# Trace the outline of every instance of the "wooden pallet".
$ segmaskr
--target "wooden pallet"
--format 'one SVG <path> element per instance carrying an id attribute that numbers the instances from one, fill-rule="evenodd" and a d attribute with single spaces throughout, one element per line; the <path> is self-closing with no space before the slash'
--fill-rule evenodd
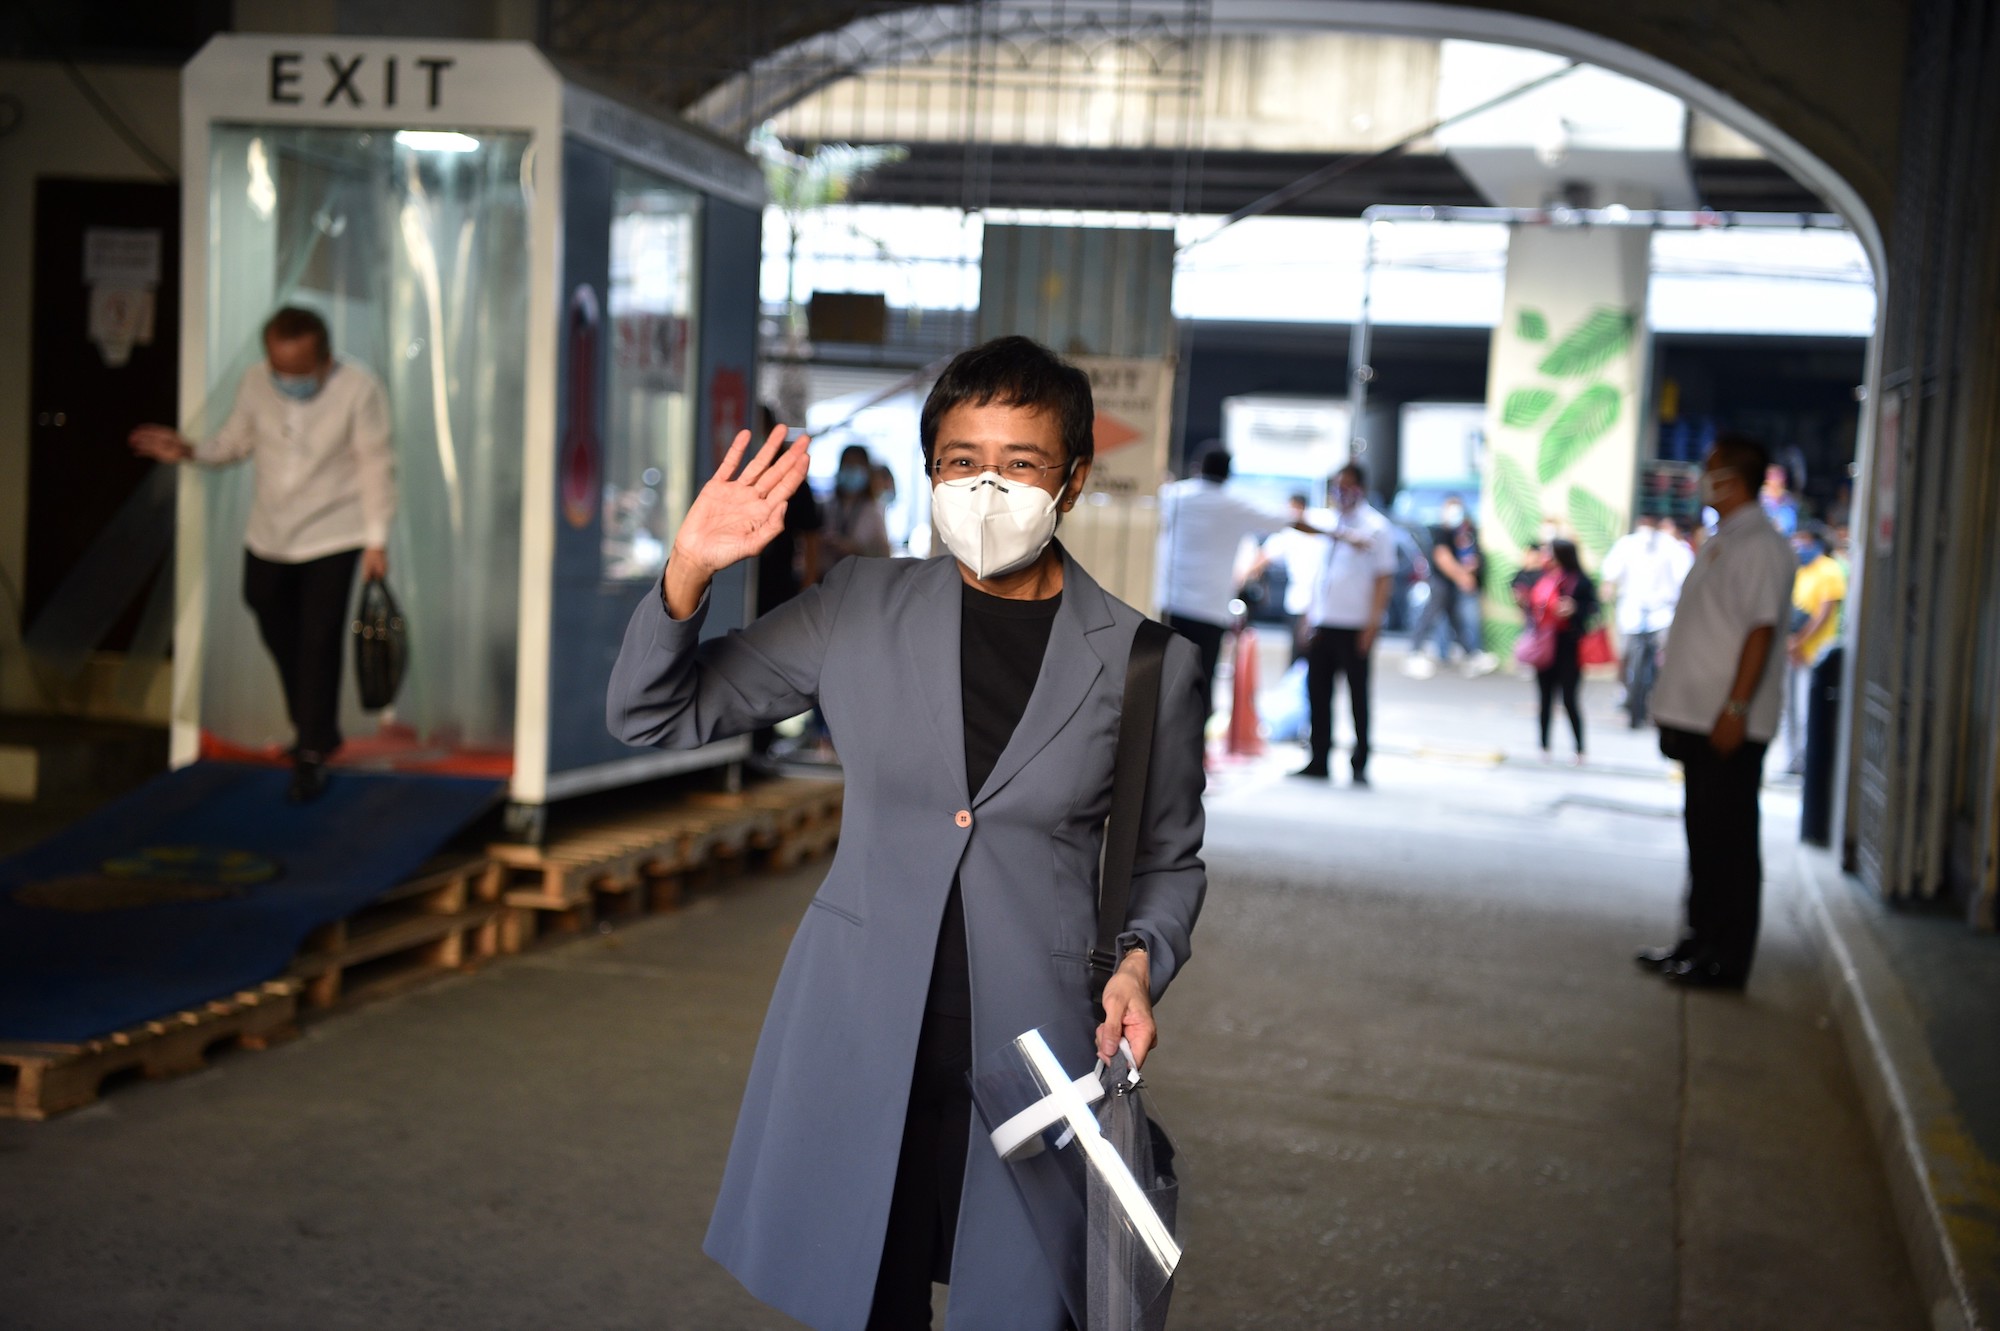
<path id="1" fill-rule="evenodd" d="M 488 852 L 512 880 L 500 893 L 508 909 L 500 925 L 501 951 L 519 951 L 540 931 L 578 932 L 600 911 L 620 914 L 674 909 L 690 879 L 741 870 L 754 855 L 783 853 L 790 861 L 829 842 L 823 827 L 837 824 L 840 783 L 820 781 L 775 782 L 738 795 L 691 795 L 665 808 L 609 815 L 557 826 L 544 846 L 495 843 Z"/>
<path id="2" fill-rule="evenodd" d="M 690 798 L 698 807 L 767 813 L 773 821 L 770 830 L 753 845 L 764 854 L 766 867 L 780 872 L 829 850 L 838 839 L 845 784 L 831 780 L 791 779 L 764 784 L 736 793 L 701 793 Z"/>
<path id="3" fill-rule="evenodd" d="M 602 821 L 564 831 L 543 847 L 497 844 L 489 852 L 508 877 L 500 898 L 508 909 L 501 926 L 501 950 L 517 951 L 535 936 L 540 916 L 555 930 L 574 932 L 586 926 L 601 899 L 609 910 L 627 914 L 641 909 L 670 910 L 679 904 L 680 876 L 699 857 L 698 830 L 658 819 Z"/>
<path id="4" fill-rule="evenodd" d="M 783 871 L 828 849 L 837 840 L 844 793 L 843 782 L 823 780 L 796 779 L 763 784 L 738 793 L 705 793 L 691 797 L 700 807 L 768 813 L 774 823 L 768 833 L 753 844 L 765 854 L 766 867 Z"/>
<path id="5" fill-rule="evenodd" d="M 172 1076 L 203 1068 L 209 1051 L 223 1042 L 257 1050 L 295 1035 L 300 981 L 288 977 L 98 1039 L 76 1044 L 0 1043 L 0 1117 L 38 1120 L 94 1102 L 106 1077 L 136 1069 L 151 1079 Z"/>
<path id="6" fill-rule="evenodd" d="M 487 856 L 458 854 L 435 857 L 411 877 L 351 916 L 323 926 L 308 937 L 289 972 L 302 984 L 303 1005 L 313 1010 L 379 996 L 470 966 L 499 952 L 502 872 Z"/>

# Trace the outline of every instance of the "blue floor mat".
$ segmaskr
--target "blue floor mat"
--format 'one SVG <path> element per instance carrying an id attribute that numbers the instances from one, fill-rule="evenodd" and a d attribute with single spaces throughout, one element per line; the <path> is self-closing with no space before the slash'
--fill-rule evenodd
<path id="1" fill-rule="evenodd" d="M 312 929 L 353 912 L 408 876 L 501 795 L 498 781 L 335 771 L 322 799 L 302 807 L 286 804 L 287 769 L 202 762 L 158 778 L 28 851 L 0 862 L 0 1041 L 70 1042 L 89 1039 L 260 983 L 283 973 Z"/>

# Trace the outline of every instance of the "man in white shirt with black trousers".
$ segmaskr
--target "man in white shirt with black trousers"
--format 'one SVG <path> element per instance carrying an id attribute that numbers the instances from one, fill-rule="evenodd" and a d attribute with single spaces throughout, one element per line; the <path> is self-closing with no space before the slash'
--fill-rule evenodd
<path id="1" fill-rule="evenodd" d="M 1640 952 L 1639 965 L 1685 987 L 1743 989 L 1752 968 L 1760 919 L 1761 876 L 1759 797 L 1763 759 L 1781 714 L 1785 654 L 1782 637 L 1789 625 L 1796 555 L 1757 501 L 1769 457 L 1762 445 L 1741 436 L 1724 435 L 1710 448 L 1701 480 L 1703 502 L 1719 514 L 1716 530 L 1703 545 L 1680 593 L 1652 703 L 1664 755 L 1684 764 L 1685 822 L 1690 860 L 1683 936 L 1676 946 Z"/>
<path id="2" fill-rule="evenodd" d="M 1617 627 L 1624 644 L 1623 678 L 1626 692 L 1625 705 L 1631 728 L 1638 729 L 1649 719 L 1650 698 L 1657 675 L 1660 648 L 1673 617 L 1680 590 L 1693 565 L 1694 553 L 1674 535 L 1666 517 L 1640 516 L 1633 531 L 1615 541 L 1599 569 L 1598 584 L 1616 586 Z"/>
<path id="3" fill-rule="evenodd" d="M 1352 785 L 1368 786 L 1370 669 L 1372 652 L 1388 604 L 1396 568 L 1395 532 L 1390 521 L 1366 502 L 1366 473 L 1358 463 L 1350 462 L 1334 474 L 1334 492 L 1336 519 L 1308 611 L 1307 684 L 1310 720 L 1310 760 L 1295 776 L 1327 780 L 1333 740 L 1332 706 L 1336 675 L 1346 679 L 1356 740 L 1351 757 Z"/>
<path id="4" fill-rule="evenodd" d="M 1292 525 L 1303 526 L 1302 520 L 1267 510 L 1227 489 L 1232 456 L 1217 444 L 1200 453 L 1198 475 L 1162 486 L 1158 501 L 1159 527 L 1156 551 L 1156 595 L 1165 624 L 1196 644 L 1205 687 L 1204 729 L 1212 708 L 1213 684 L 1222 645 L 1233 618 L 1228 605 L 1237 595 L 1236 559 L 1242 542 Z"/>
<path id="5" fill-rule="evenodd" d="M 218 467 L 252 459 L 256 486 L 245 534 L 244 596 L 257 618 L 261 636 L 276 662 L 296 737 L 289 799 L 296 804 L 318 798 L 326 786 L 325 764 L 342 743 L 338 720 L 344 634 L 357 563 L 365 580 L 387 578 L 386 540 L 397 501 L 389 415 L 382 384 L 362 365 L 333 357 L 326 322 L 311 310 L 285 306 L 270 317 L 262 331 L 266 357 L 242 376 L 230 416 L 213 439 L 196 443 L 166 425 L 140 425 L 130 435 L 134 451 L 160 461 Z"/>

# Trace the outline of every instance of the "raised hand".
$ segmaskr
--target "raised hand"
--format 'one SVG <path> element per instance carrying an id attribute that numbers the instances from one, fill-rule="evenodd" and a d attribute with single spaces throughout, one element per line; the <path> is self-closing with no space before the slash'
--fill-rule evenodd
<path id="1" fill-rule="evenodd" d="M 136 453 L 166 463 L 184 462 L 193 456 L 193 446 L 181 435 L 170 427 L 157 424 L 142 424 L 134 429 L 128 437 L 129 444 Z"/>
<path id="2" fill-rule="evenodd" d="M 677 619 L 690 615 L 714 574 L 739 560 L 757 554 L 782 531 L 787 502 L 805 478 L 808 464 L 808 440 L 802 437 L 792 448 L 784 449 L 786 426 L 778 425 L 746 466 L 742 462 L 751 438 L 749 430 L 739 432 L 713 477 L 699 491 L 677 531 L 664 579 L 668 609 Z"/>

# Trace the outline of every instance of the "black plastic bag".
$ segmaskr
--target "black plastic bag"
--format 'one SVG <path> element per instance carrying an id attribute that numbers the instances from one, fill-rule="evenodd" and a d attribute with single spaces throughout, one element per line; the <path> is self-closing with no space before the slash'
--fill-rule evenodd
<path id="1" fill-rule="evenodd" d="M 353 624 L 356 676 L 363 709 L 376 712 L 391 705 L 399 689 L 407 666 L 407 635 L 404 617 L 384 580 L 369 580 L 363 583 L 358 612 Z"/>

